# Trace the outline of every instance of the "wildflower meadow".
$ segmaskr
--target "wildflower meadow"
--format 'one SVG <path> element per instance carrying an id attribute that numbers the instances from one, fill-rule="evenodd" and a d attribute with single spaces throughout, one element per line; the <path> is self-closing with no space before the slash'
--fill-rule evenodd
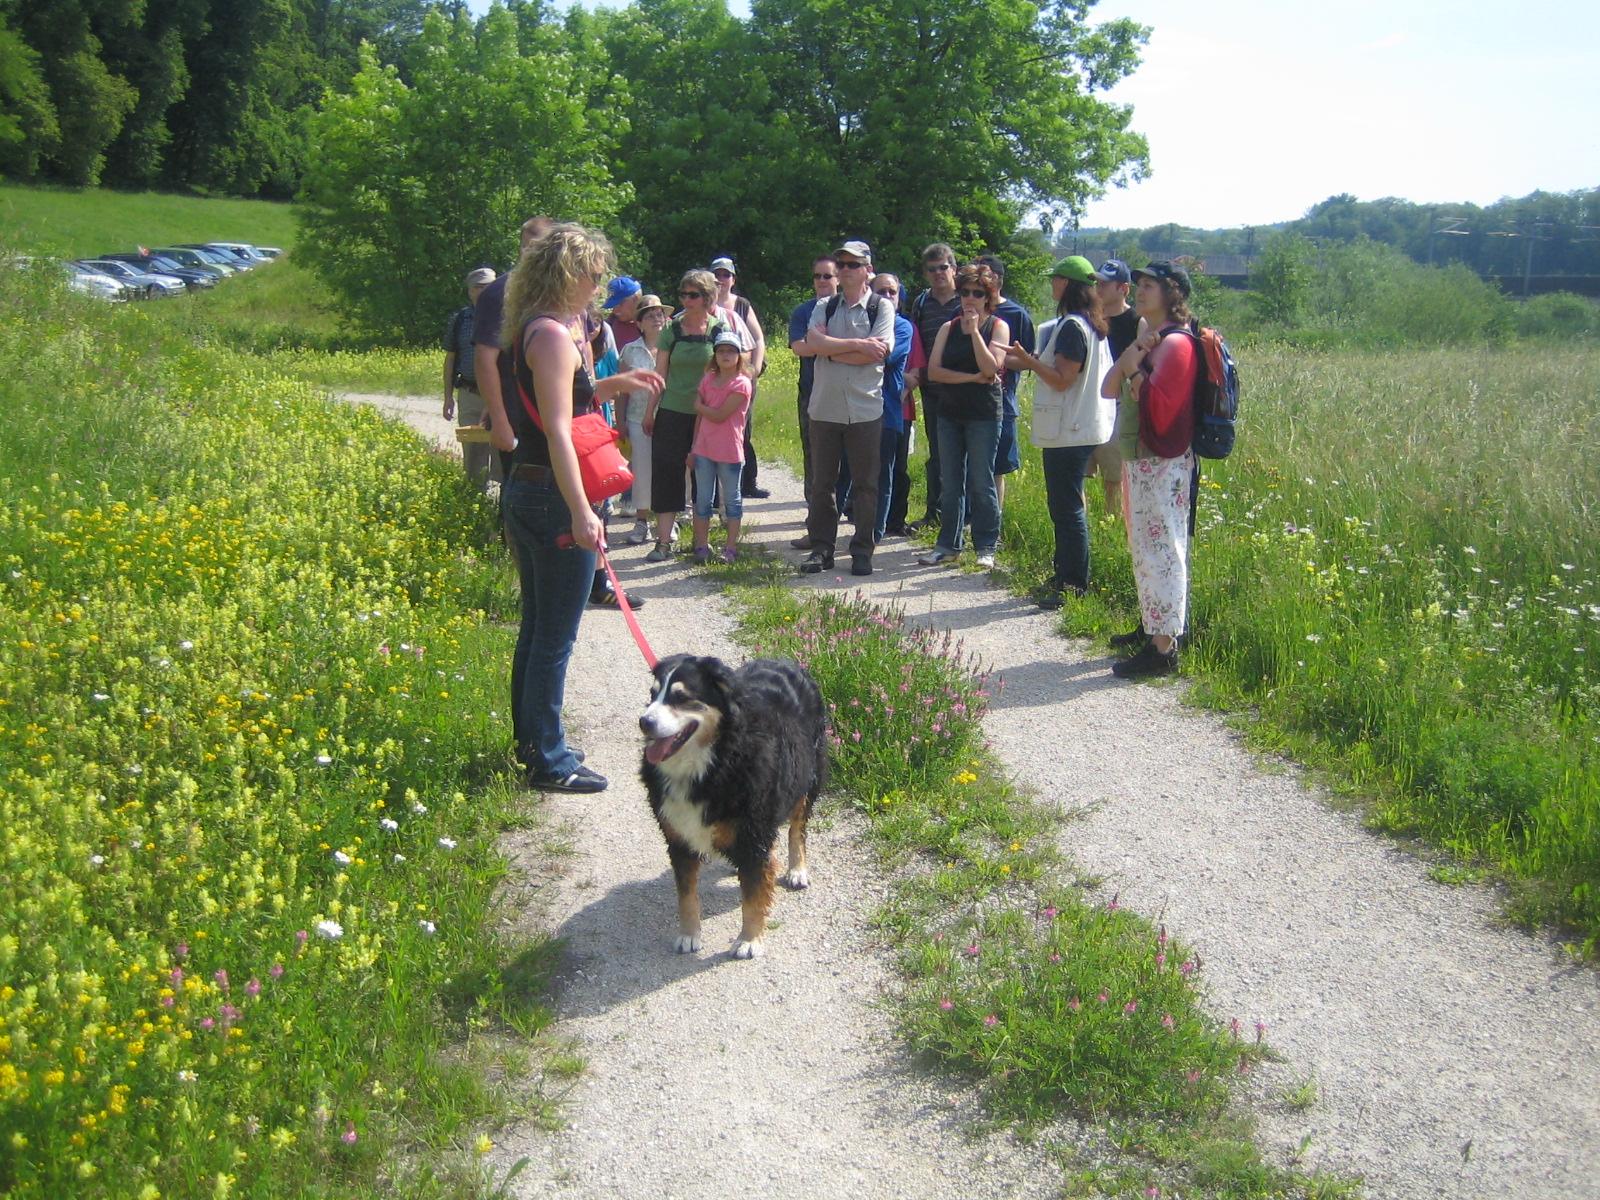
<path id="1" fill-rule="evenodd" d="M 12 1197 L 457 1195 L 475 1173 L 476 1119 L 492 1105 L 482 1069 L 443 1049 L 475 1020 L 499 1015 L 531 1033 L 546 1019 L 535 1003 L 491 982 L 506 951 L 488 939 L 484 919 L 500 869 L 492 836 L 514 813 L 508 790 L 487 784 L 503 766 L 500 675 L 475 666 L 508 655 L 507 635 L 483 613 L 503 585 L 487 554 L 493 512 L 404 431 L 364 411 L 338 406 L 251 360 L 168 336 L 142 311 L 90 312 L 76 299 L 10 276 L 0 282 L 0 352 L 11 366 L 1 388 L 10 415 L 0 440 L 0 912 L 0 1192 Z"/>

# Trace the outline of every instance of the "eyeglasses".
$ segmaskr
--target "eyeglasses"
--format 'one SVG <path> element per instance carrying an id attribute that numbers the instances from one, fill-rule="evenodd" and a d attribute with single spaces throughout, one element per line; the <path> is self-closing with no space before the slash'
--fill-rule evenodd
<path id="1" fill-rule="evenodd" d="M 958 290 L 958 294 L 962 297 L 966 298 L 985 299 L 989 298 L 986 290 L 982 289 L 963 288 Z"/>
<path id="2" fill-rule="evenodd" d="M 812 277 L 814 281 L 831 281 L 838 277 L 834 274 L 813 273 Z"/>
<path id="3" fill-rule="evenodd" d="M 839 270 L 854 269 L 865 269 L 869 266 L 866 262 L 852 261 L 847 261 L 838 263 Z"/>
<path id="4" fill-rule="evenodd" d="M 699 290 L 695 290 L 680 289 L 677 296 L 687 299 L 705 299 L 705 293 Z"/>
<path id="5" fill-rule="evenodd" d="M 954 270 L 954 264 L 950 263 L 927 264 L 924 268 L 925 273 L 932 274 Z"/>

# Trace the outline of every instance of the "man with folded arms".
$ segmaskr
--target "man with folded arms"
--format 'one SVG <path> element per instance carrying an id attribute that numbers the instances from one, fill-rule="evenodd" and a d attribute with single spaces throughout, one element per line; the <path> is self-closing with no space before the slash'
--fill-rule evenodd
<path id="1" fill-rule="evenodd" d="M 866 576 L 872 573 L 882 419 L 884 361 L 894 346 L 894 306 L 871 292 L 869 284 L 872 271 L 871 247 L 861 240 L 846 241 L 833 255 L 841 284 L 838 297 L 815 303 L 806 339 L 816 358 L 813 386 L 808 408 L 813 479 L 808 497 L 807 532 L 812 550 L 799 567 L 804 574 L 832 569 L 839 522 L 835 493 L 841 464 L 847 461 L 853 483 L 853 506 L 857 517 L 850 546 L 853 575 Z"/>

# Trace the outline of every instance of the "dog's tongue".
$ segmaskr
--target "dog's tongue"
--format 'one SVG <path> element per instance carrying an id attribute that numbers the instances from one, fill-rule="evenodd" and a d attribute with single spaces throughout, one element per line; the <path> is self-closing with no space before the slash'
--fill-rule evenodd
<path id="1" fill-rule="evenodd" d="M 652 740 L 647 745 L 644 752 L 646 760 L 653 765 L 658 765 L 670 756 L 675 740 L 674 736 Z"/>

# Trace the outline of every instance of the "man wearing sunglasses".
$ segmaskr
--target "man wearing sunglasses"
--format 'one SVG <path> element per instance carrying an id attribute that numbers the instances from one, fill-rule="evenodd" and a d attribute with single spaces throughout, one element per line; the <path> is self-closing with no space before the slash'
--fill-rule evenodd
<path id="1" fill-rule="evenodd" d="M 921 256 L 924 279 L 927 285 L 912 304 L 911 319 L 922 354 L 913 349 L 904 382 L 908 393 L 920 385 L 927 447 L 927 508 L 921 519 L 906 526 L 905 533 L 939 525 L 941 502 L 941 468 L 938 446 L 937 424 L 939 407 L 939 385 L 926 381 L 925 357 L 942 327 L 959 315 L 961 306 L 955 287 L 956 259 L 953 249 L 945 243 L 933 243 L 925 248 Z"/>
<path id="2" fill-rule="evenodd" d="M 812 469 L 808 407 L 814 379 L 815 351 L 806 340 L 813 309 L 838 293 L 838 266 L 832 255 L 818 257 L 813 263 L 812 274 L 813 298 L 803 301 L 792 311 L 789 322 L 789 345 L 799 360 L 797 407 L 798 423 L 803 455 L 803 476 L 804 494 L 809 497 L 812 480 Z M 810 534 L 803 534 L 790 543 L 797 549 L 810 549 Z"/>
<path id="3" fill-rule="evenodd" d="M 806 340 L 817 357 L 809 409 L 813 478 L 808 497 L 807 531 L 811 550 L 799 569 L 807 574 L 832 569 L 839 519 L 835 494 L 841 463 L 847 461 L 851 472 L 855 521 L 850 547 L 853 575 L 871 575 L 878 493 L 879 448 L 882 426 L 884 361 L 894 348 L 894 305 L 872 294 L 869 284 L 872 266 L 870 247 L 863 240 L 846 241 L 834 254 L 840 279 L 840 296 L 814 305 Z"/>

